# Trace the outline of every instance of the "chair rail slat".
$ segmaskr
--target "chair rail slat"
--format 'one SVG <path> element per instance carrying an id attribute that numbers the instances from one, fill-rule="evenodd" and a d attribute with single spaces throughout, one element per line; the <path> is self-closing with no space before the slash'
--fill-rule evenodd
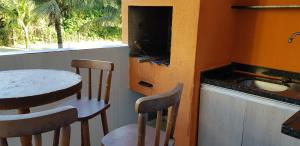
<path id="1" fill-rule="evenodd" d="M 108 71 L 108 75 L 106 83 L 105 94 L 104 100 L 106 104 L 108 104 L 110 95 L 111 82 L 112 78 L 112 71 Z"/>
<path id="2" fill-rule="evenodd" d="M 146 124 L 146 115 L 144 114 L 138 114 L 138 135 L 136 136 L 138 136 L 137 140 L 138 138 L 137 145 L 140 146 L 145 146 L 145 140 Z"/>
<path id="3" fill-rule="evenodd" d="M 92 97 L 92 71 L 90 67 L 88 70 L 88 75 L 89 73 L 88 78 L 88 98 L 91 99 Z"/>
<path id="4" fill-rule="evenodd" d="M 101 119 L 103 127 L 103 133 L 104 135 L 108 134 L 109 131 L 108 128 L 107 116 L 106 111 L 103 111 L 101 114 Z"/>
<path id="5" fill-rule="evenodd" d="M 59 146 L 59 142 L 60 132 L 60 128 L 56 129 L 54 132 L 53 145 L 54 146 Z"/>
<path id="6" fill-rule="evenodd" d="M 174 138 L 174 133 L 177 119 L 179 106 L 180 104 L 180 100 L 174 107 L 174 112 L 170 113 L 173 114 L 173 121 L 171 129 L 170 138 Z"/>
<path id="7" fill-rule="evenodd" d="M 70 138 L 71 130 L 70 125 L 67 126 L 62 128 L 62 137 L 60 146 L 69 146 L 70 144 Z"/>
<path id="8" fill-rule="evenodd" d="M 103 70 L 100 70 L 99 83 L 98 96 L 98 101 L 102 100 L 101 99 L 102 93 L 102 86 L 103 74 Z"/>
<path id="9" fill-rule="evenodd" d="M 174 107 L 170 107 L 168 110 L 168 115 L 167 124 L 165 138 L 164 146 L 168 146 L 169 141 L 170 137 L 173 124 L 174 118 L 173 114 L 174 112 Z"/>
<path id="10" fill-rule="evenodd" d="M 162 111 L 158 111 L 157 113 L 156 126 L 155 141 L 155 142 L 154 146 L 159 146 L 160 138 L 161 127 L 162 115 Z"/>
<path id="11" fill-rule="evenodd" d="M 80 90 L 77 94 L 77 99 L 81 99 L 81 92 Z M 77 66 L 76 68 L 76 72 L 79 76 L 80 74 L 80 70 Z"/>
<path id="12" fill-rule="evenodd" d="M 34 144 L 35 142 L 35 146 L 42 146 L 42 138 L 41 134 L 38 134 L 34 135 L 34 142 L 35 140 Z"/>

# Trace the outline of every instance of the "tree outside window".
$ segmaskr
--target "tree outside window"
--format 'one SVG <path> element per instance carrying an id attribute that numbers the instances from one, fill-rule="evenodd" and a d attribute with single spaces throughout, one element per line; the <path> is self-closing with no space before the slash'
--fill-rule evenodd
<path id="1" fill-rule="evenodd" d="M 97 42 L 105 40 L 120 40 L 121 36 L 121 0 L 0 0 L 0 51 L 29 50 L 55 48 L 63 48 L 65 43 L 88 42 L 96 41 Z"/>

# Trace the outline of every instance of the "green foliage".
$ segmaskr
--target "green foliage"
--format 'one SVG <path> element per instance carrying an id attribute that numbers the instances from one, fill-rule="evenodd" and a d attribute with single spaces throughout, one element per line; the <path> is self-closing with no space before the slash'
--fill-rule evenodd
<path id="1" fill-rule="evenodd" d="M 114 23 L 111 23 L 114 25 L 107 25 L 108 21 L 104 20 L 104 24 L 102 19 L 106 16 L 106 12 L 102 9 L 96 10 L 98 9 L 88 9 L 79 13 L 80 12 L 74 12 L 74 11 L 63 19 L 63 23 L 62 23 L 64 30 L 66 38 L 66 39 L 70 39 L 73 36 L 79 35 L 84 37 L 86 39 L 101 39 L 116 40 L 120 40 L 121 36 L 121 21 L 118 21 Z"/>
<path id="2" fill-rule="evenodd" d="M 31 42 L 44 42 L 49 43 L 57 41 L 57 27 L 54 27 L 54 23 L 59 22 L 60 28 L 62 32 L 62 37 L 64 41 L 91 40 L 101 39 L 108 40 L 121 40 L 121 0 L 0 0 L 0 45 L 4 45 L 6 46 L 12 44 L 16 41 L 17 44 L 24 44 L 26 39 L 25 34 L 27 33 Z"/>
<path id="3" fill-rule="evenodd" d="M 34 17 L 32 17 L 32 12 L 34 8 L 34 3 L 33 5 L 32 1 L 24 0 L 0 0 L 0 13 L 4 19 L 4 20 L 6 23 L 6 28 L 10 28 L 12 30 L 17 29 L 19 29 L 23 30 L 26 47 L 27 49 L 29 42 L 29 32 L 28 27 L 34 19 Z"/>
<path id="4" fill-rule="evenodd" d="M 4 17 L 2 16 L 0 16 L 0 44 L 6 45 L 7 46 L 9 45 L 9 41 L 8 36 L 9 38 L 8 32 L 5 28 L 6 24 L 5 25 Z"/>
<path id="5" fill-rule="evenodd" d="M 0 38 L 0 44 L 7 46 L 11 45 L 9 43 L 9 36 L 8 31 L 4 28 L 0 28 L 0 35 L 1 33 Z"/>

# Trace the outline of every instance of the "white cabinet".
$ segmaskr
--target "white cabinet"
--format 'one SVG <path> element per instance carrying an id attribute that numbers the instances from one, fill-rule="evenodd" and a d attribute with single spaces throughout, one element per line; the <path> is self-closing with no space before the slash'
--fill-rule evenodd
<path id="1" fill-rule="evenodd" d="M 199 126 L 199 135 L 198 146 L 241 146 L 242 135 L 243 131 L 243 125 L 246 102 L 245 100 L 241 99 L 236 95 L 229 92 L 225 89 L 216 87 L 212 87 L 204 86 L 201 91 L 200 113 Z"/>
<path id="2" fill-rule="evenodd" d="M 299 107 L 285 103 L 277 101 L 273 101 L 265 99 L 256 99 L 258 100 L 247 102 L 245 118 L 243 137 L 243 146 L 300 146 L 300 140 L 291 137 L 281 133 L 281 127 L 284 122 L 299 110 Z"/>
<path id="3" fill-rule="evenodd" d="M 281 133 L 281 124 L 300 109 L 300 107 L 298 106 L 276 101 L 253 95 L 248 94 L 241 92 L 205 84 L 201 87 L 199 129 L 198 146 L 272 146 L 300 146 L 300 140 L 288 136 Z"/>

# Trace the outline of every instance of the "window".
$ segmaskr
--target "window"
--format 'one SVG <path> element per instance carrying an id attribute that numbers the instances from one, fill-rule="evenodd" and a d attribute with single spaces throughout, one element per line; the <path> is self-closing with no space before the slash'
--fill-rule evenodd
<path id="1" fill-rule="evenodd" d="M 0 0 L 0 52 L 34 50 L 70 48 L 91 47 L 97 47 L 103 43 L 107 44 L 107 43 L 121 40 L 121 16 L 120 12 L 121 4 L 121 0 Z"/>

